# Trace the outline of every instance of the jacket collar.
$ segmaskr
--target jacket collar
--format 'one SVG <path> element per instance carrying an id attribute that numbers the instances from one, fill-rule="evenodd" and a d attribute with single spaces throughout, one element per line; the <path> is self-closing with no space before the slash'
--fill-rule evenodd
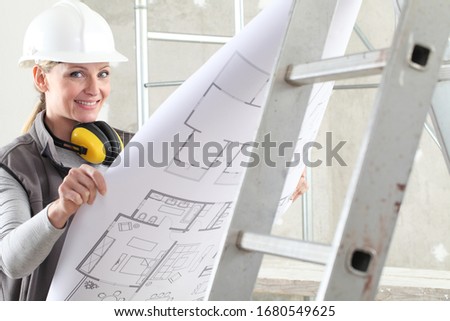
<path id="1" fill-rule="evenodd" d="M 44 122 L 45 116 L 45 110 L 37 115 L 35 120 L 29 132 L 29 134 L 33 137 L 35 141 L 38 145 L 39 151 L 42 156 L 49 157 L 50 159 L 58 164 L 61 164 L 53 139 L 47 129 Z"/>

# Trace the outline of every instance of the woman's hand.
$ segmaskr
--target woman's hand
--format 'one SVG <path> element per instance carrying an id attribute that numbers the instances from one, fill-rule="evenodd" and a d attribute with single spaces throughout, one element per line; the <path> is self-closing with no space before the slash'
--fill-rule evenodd
<path id="1" fill-rule="evenodd" d="M 306 169 L 305 169 L 302 174 L 295 190 L 291 197 L 292 201 L 294 201 L 296 200 L 307 191 L 308 187 L 308 185 L 306 179 Z"/>
<path id="2" fill-rule="evenodd" d="M 103 196 L 106 192 L 106 183 L 101 172 L 91 166 L 85 164 L 77 168 L 72 168 L 64 179 L 58 190 L 59 198 L 51 204 L 48 210 L 48 217 L 53 226 L 57 228 L 63 228 L 70 217 L 76 213 L 80 206 L 86 203 L 91 204 L 93 203 L 97 195 L 97 191 Z"/>

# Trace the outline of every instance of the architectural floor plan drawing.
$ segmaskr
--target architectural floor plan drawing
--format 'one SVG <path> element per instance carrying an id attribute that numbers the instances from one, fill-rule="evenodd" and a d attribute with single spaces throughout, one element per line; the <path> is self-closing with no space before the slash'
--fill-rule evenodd
<path id="1" fill-rule="evenodd" d="M 81 207 L 70 225 L 47 300 L 208 300 L 211 284 L 220 256 L 234 206 L 246 168 L 250 165 L 252 148 L 291 12 L 293 2 L 289 0 L 274 0 L 237 35 L 212 56 L 203 66 L 180 86 L 151 116 L 104 175 L 108 188 L 106 196 L 98 195 L 93 205 Z M 341 0 L 338 4 L 332 26 L 340 33 L 330 32 L 324 56 L 343 55 L 358 12 L 360 0 Z M 301 151 L 305 143 L 315 139 L 333 84 L 315 84 L 295 151 Z M 299 160 L 290 170 L 279 208 L 280 214 L 291 204 L 290 199 L 305 165 Z"/>
<path id="2" fill-rule="evenodd" d="M 178 150 L 166 172 L 200 182 L 210 168 L 223 170 L 214 184 L 233 185 L 238 185 L 245 167 L 241 166 L 245 159 L 242 154 L 243 148 L 250 143 L 244 139 L 252 138 L 255 134 L 255 123 L 259 118 L 264 100 L 264 96 L 270 77 L 270 73 L 260 69 L 249 61 L 236 50 L 230 58 L 194 107 L 185 122 L 187 133 L 187 138 L 182 147 Z M 249 120 L 249 123 L 239 123 L 236 117 Z M 195 143 L 199 144 L 195 150 L 188 148 Z M 208 160 L 204 156 L 204 150 L 208 150 Z M 237 79 L 232 81 L 235 74 L 242 75 Z M 218 100 L 228 107 L 224 109 L 222 104 L 217 104 Z"/>
<path id="3" fill-rule="evenodd" d="M 66 300 L 173 300 L 171 293 L 164 290 L 177 285 L 178 280 L 186 276 L 195 281 L 189 291 L 193 300 L 202 300 L 205 294 L 207 282 L 212 271 L 217 251 L 217 244 L 205 242 L 201 243 L 191 242 L 183 235 L 190 232 L 209 234 L 222 227 L 230 213 L 230 203 L 206 203 L 183 199 L 151 190 L 131 215 L 118 214 L 105 232 L 84 257 L 76 268 L 80 275 L 80 280 L 66 298 Z M 172 234 L 173 238 L 157 238 L 156 229 L 164 229 L 168 235 Z"/>

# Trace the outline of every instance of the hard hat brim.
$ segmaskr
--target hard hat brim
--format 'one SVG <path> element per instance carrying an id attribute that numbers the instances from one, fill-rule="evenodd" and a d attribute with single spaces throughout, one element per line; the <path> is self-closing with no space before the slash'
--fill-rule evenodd
<path id="1" fill-rule="evenodd" d="M 68 63 L 92 63 L 107 62 L 111 63 L 120 62 L 124 62 L 128 61 L 128 58 L 116 51 L 115 52 L 105 53 L 87 53 L 61 52 L 57 52 L 47 53 L 43 52 L 37 53 L 32 56 L 25 56 L 20 58 L 18 62 L 20 67 L 30 67 L 34 66 L 37 62 L 42 61 L 50 61 Z"/>

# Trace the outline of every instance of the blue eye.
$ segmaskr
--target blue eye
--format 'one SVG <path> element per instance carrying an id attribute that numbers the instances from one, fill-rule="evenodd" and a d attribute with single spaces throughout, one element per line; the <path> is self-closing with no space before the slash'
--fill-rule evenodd
<path id="1" fill-rule="evenodd" d="M 70 77 L 77 78 L 81 78 L 83 76 L 82 72 L 78 71 L 75 71 L 70 73 Z"/>
<path id="2" fill-rule="evenodd" d="M 98 77 L 101 78 L 107 78 L 109 75 L 110 74 L 109 71 L 103 71 L 99 73 Z"/>

